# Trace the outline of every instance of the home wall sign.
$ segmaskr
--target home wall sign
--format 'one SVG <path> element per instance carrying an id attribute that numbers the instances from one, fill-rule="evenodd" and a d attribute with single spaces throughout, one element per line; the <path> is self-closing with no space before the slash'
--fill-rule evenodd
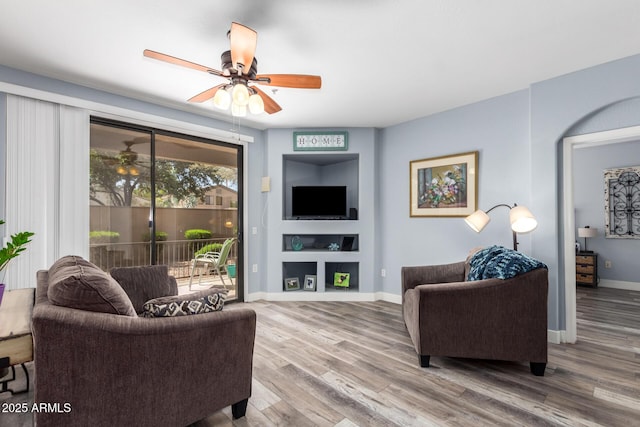
<path id="1" fill-rule="evenodd" d="M 294 151 L 348 151 L 348 133 L 345 131 L 306 131 L 304 132 L 293 132 L 293 147 Z"/>
<path id="2" fill-rule="evenodd" d="M 604 171 L 605 211 L 605 238 L 623 238 L 640 239 L 640 166 L 633 167 L 606 169 Z"/>

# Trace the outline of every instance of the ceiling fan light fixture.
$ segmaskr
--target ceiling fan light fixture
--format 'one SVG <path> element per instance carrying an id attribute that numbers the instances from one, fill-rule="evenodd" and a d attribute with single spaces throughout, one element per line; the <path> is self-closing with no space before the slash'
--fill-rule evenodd
<path id="1" fill-rule="evenodd" d="M 261 97 L 257 94 L 254 94 L 249 97 L 249 104 L 248 102 L 249 111 L 253 114 L 260 114 L 264 112 L 264 102 Z"/>
<path id="2" fill-rule="evenodd" d="M 297 74 L 268 74 L 258 75 L 258 62 L 255 56 L 255 52 L 257 44 L 257 32 L 246 26 L 233 21 L 227 35 L 229 39 L 230 49 L 221 53 L 221 71 L 173 56 L 147 49 L 142 52 L 144 56 L 153 59 L 208 73 L 215 76 L 226 78 L 229 82 L 216 85 L 192 97 L 187 101 L 200 103 L 211 100 L 219 109 L 228 110 L 234 106 L 234 116 L 244 116 L 249 109 L 252 114 L 273 114 L 283 110 L 271 96 L 257 88 L 253 84 L 288 88 L 311 89 L 321 89 L 321 76 Z M 251 95 L 257 95 L 250 101 Z"/>
<path id="3" fill-rule="evenodd" d="M 240 106 L 246 106 L 249 102 L 249 97 L 250 97 L 248 89 L 246 85 L 242 83 L 236 83 L 233 88 L 232 92 L 233 104 L 236 104 Z"/>
<path id="4" fill-rule="evenodd" d="M 214 96 L 213 101 L 214 105 L 219 108 L 223 110 L 227 110 L 231 103 L 231 96 L 228 91 L 223 89 L 219 89 Z"/>

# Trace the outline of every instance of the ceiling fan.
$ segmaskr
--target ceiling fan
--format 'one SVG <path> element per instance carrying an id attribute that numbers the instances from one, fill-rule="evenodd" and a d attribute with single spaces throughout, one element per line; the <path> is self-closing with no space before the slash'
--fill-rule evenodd
<path id="1" fill-rule="evenodd" d="M 256 85 L 263 85 L 290 88 L 319 89 L 321 85 L 321 77 L 313 75 L 291 74 L 257 74 L 257 60 L 254 55 L 257 43 L 257 32 L 249 27 L 233 22 L 230 29 L 227 33 L 230 41 L 230 50 L 222 53 L 221 58 L 221 71 L 202 65 L 148 49 L 144 49 L 144 56 L 166 62 L 209 73 L 216 76 L 225 78 L 229 81 L 210 88 L 190 98 L 188 102 L 203 102 L 213 98 L 214 105 L 225 110 L 231 107 L 232 116 L 245 116 L 247 109 L 255 115 L 265 111 L 269 114 L 276 113 L 282 109 L 277 103 Z"/>

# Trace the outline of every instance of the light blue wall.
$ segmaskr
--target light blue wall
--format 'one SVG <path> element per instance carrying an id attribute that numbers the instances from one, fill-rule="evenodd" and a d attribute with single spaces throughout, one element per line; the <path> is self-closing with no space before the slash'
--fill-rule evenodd
<path id="1" fill-rule="evenodd" d="M 640 98 L 631 98 L 615 102 L 600 109 L 590 114 L 578 122 L 568 130 L 565 136 L 569 136 L 580 135 L 608 130 L 617 129 L 635 126 L 640 122 L 639 111 L 640 113 Z"/>
<path id="2" fill-rule="evenodd" d="M 549 300 L 550 304 L 549 323 L 552 329 L 565 330 L 564 285 L 562 280 L 564 276 L 562 254 L 560 247 L 562 232 L 562 214 L 559 207 L 562 194 L 560 190 L 562 183 L 559 150 L 562 139 L 570 130 L 600 111 L 621 101 L 637 97 L 640 93 L 640 54 L 531 85 L 530 116 L 530 163 L 534 178 L 531 183 L 532 203 L 536 210 L 539 221 L 539 227 L 531 236 L 533 242 L 532 251 L 534 256 L 545 260 L 549 266 Z M 616 125 L 617 119 L 609 116 L 607 123 L 601 122 L 592 131 L 610 129 Z"/>
<path id="3" fill-rule="evenodd" d="M 386 269 L 388 275 L 382 281 L 382 290 L 399 295 L 401 266 L 450 263 L 464 260 L 471 248 L 497 243 L 512 248 L 512 237 L 508 220 L 508 208 L 499 208 L 491 212 L 491 221 L 482 233 L 474 233 L 461 218 L 410 218 L 409 213 L 409 162 L 415 160 L 479 150 L 478 193 L 478 208 L 486 210 L 499 203 L 516 203 L 530 207 L 534 215 L 538 214 L 536 207 L 530 204 L 530 173 L 528 161 L 528 91 L 524 90 L 384 129 L 381 133 L 380 166 L 380 214 L 379 231 L 382 240 L 380 268 Z M 520 235 L 521 251 L 530 252 L 529 235 Z"/>
<path id="4" fill-rule="evenodd" d="M 637 254 L 640 254 L 640 239 L 633 239 L 605 238 L 604 229 L 605 218 L 604 205 L 604 192 L 603 169 L 632 166 L 640 166 L 640 141 L 628 142 L 587 148 L 575 149 L 573 155 L 574 168 L 573 172 L 574 182 L 574 197 L 576 229 L 575 233 L 577 237 L 577 227 L 583 227 L 587 225 L 598 228 L 598 236 L 587 240 L 587 248 L 598 253 L 598 274 L 601 280 L 612 280 L 630 282 L 640 282 L 640 269 L 637 262 Z M 603 268 L 605 260 L 612 260 L 612 268 L 608 269 Z M 576 238 L 584 249 L 584 238 Z"/>
<path id="5" fill-rule="evenodd" d="M 571 134 L 599 131 L 638 124 L 640 120 L 639 102 L 634 99 L 640 94 L 640 56 L 634 56 L 534 84 L 528 89 L 387 128 L 381 131 L 380 164 L 380 218 L 378 228 L 381 238 L 380 268 L 385 268 L 388 273 L 381 286 L 385 292 L 399 293 L 400 268 L 404 265 L 448 263 L 464 259 L 469 249 L 477 245 L 498 244 L 510 246 L 506 208 L 491 213 L 491 224 L 480 234 L 472 233 L 460 218 L 409 218 L 409 161 L 475 150 L 480 150 L 479 179 L 479 207 L 486 209 L 498 203 L 517 203 L 527 205 L 539 221 L 538 229 L 528 235 L 520 236 L 520 249 L 545 262 L 549 267 L 549 327 L 561 331 L 565 326 L 563 267 L 560 248 L 562 237 L 560 204 L 562 177 L 560 151 L 562 138 Z"/>
<path id="6" fill-rule="evenodd" d="M 266 207 L 269 193 L 261 193 L 261 178 L 266 175 L 267 165 L 267 147 L 262 137 L 248 146 L 248 162 L 247 169 L 248 181 L 245 186 L 249 202 L 247 207 L 248 215 L 247 234 L 244 239 L 248 248 L 247 271 L 248 294 L 259 292 L 264 286 L 264 274 L 260 271 L 256 273 L 252 272 L 252 265 L 264 266 L 267 247 L 266 234 L 268 219 L 268 213 Z"/>

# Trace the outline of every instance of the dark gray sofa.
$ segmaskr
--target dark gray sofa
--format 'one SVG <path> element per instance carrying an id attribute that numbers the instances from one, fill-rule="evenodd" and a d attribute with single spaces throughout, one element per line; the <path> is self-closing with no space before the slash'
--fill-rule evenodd
<path id="1" fill-rule="evenodd" d="M 403 316 L 408 331 L 417 352 L 421 366 L 428 368 L 431 356 L 441 356 L 530 362 L 531 371 L 534 375 L 543 376 L 547 361 L 547 313 L 548 269 L 539 268 L 509 279 L 487 279 L 475 281 L 465 281 L 465 262 L 441 265 L 403 267 L 401 271 Z"/>
<path id="2" fill-rule="evenodd" d="M 34 417 L 38 426 L 187 426 L 231 404 L 234 417 L 244 416 L 251 392 L 252 368 L 256 315 L 252 309 L 229 306 L 218 312 L 176 317 L 147 318 L 71 308 L 52 304 L 48 296 L 49 271 L 38 271 L 36 301 L 33 313 L 34 358 L 35 362 L 35 403 L 59 403 L 61 410 L 37 412 Z M 152 297 L 154 286 L 131 286 L 125 289 L 131 300 L 140 302 Z M 171 278 L 168 283 L 158 287 L 176 293 L 175 279 Z M 137 273 L 133 268 L 129 273 L 134 279 Z"/>

